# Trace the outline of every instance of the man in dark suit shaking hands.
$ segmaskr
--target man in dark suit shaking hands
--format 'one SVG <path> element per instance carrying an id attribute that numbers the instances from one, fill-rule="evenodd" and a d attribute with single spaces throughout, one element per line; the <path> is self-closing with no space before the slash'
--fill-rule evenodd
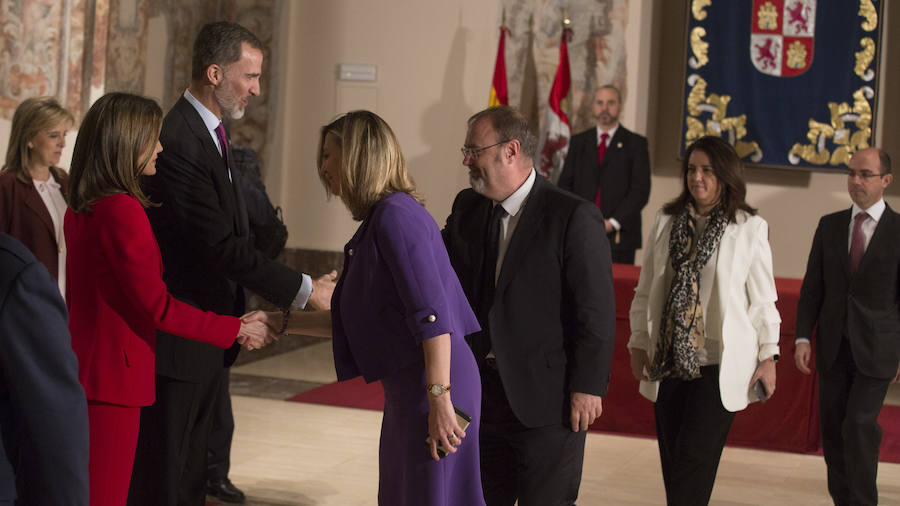
<path id="1" fill-rule="evenodd" d="M 193 51 L 191 84 L 164 118 L 160 141 L 163 147 L 157 162 L 157 175 L 144 179 L 144 191 L 152 201 L 162 204 L 147 211 L 162 254 L 165 282 L 174 296 L 204 310 L 239 316 L 245 312 L 244 287 L 283 309 L 300 308 L 308 304 L 320 309 L 329 307 L 336 272 L 313 280 L 267 258 L 251 241 L 247 210 L 239 179 L 241 174 L 232 163 L 223 118 L 240 119 L 251 98 L 259 95 L 263 56 L 261 40 L 245 28 L 231 21 L 206 24 L 197 35 Z M 240 348 L 224 351 L 211 345 L 160 333 L 156 341 L 156 404 L 142 409 L 140 432 L 128 505 L 166 506 L 203 503 L 206 490 L 207 466 L 207 443 L 213 416 L 231 418 L 227 387 L 228 369 Z M 222 475 L 212 492 L 238 503 L 244 498 Z M 228 410 L 220 416 L 216 412 L 219 408 Z"/>
<path id="2" fill-rule="evenodd" d="M 873 505 L 878 503 L 876 480 L 881 430 L 877 421 L 889 384 L 900 379 L 900 217 L 883 200 L 883 191 L 893 181 L 889 154 L 877 148 L 868 148 L 854 153 L 849 163 L 848 190 L 853 203 L 852 208 L 822 217 L 815 234 L 798 306 L 794 359 L 799 370 L 810 374 L 811 339 L 815 329 L 816 367 L 819 378 L 819 407 L 823 449 L 828 471 L 828 489 L 836 505 Z"/>
<path id="3" fill-rule="evenodd" d="M 452 264 L 484 330 L 468 337 L 481 373 L 483 393 L 480 441 L 482 481 L 487 505 L 512 505 L 517 499 L 520 506 L 574 504 L 579 489 L 586 429 L 602 413 L 602 398 L 607 392 L 615 329 L 614 299 L 608 243 L 603 230 L 603 217 L 594 205 L 558 188 L 536 174 L 532 166 L 537 143 L 522 115 L 507 106 L 484 110 L 470 118 L 463 153 L 472 188 L 459 192 L 443 233 Z"/>
<path id="4" fill-rule="evenodd" d="M 595 203 L 601 210 L 605 218 L 604 227 L 611 245 L 613 263 L 634 264 L 635 250 L 642 246 L 641 211 L 648 201 L 650 190 L 650 175 L 648 145 L 645 137 L 629 131 L 618 123 L 622 105 L 620 91 L 613 86 L 607 85 L 598 89 L 594 95 L 593 112 L 597 126 L 573 136 L 558 182 L 559 186 Z"/>

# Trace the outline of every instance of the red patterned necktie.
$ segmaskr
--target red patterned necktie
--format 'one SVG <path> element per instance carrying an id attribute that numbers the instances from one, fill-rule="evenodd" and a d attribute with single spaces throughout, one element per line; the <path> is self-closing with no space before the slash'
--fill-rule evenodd
<path id="1" fill-rule="evenodd" d="M 852 233 L 849 255 L 850 268 L 851 274 L 855 274 L 865 250 L 863 233 L 862 230 L 862 223 L 870 216 L 865 212 L 859 212 L 854 219 L 854 225 Z"/>
<path id="2" fill-rule="evenodd" d="M 599 164 L 602 164 L 604 159 L 607 146 L 607 141 L 609 137 L 609 134 L 605 132 L 601 134 L 601 139 L 597 149 L 598 159 Z M 599 208 L 601 207 L 602 199 L 602 188 L 598 187 L 595 197 L 595 205 Z"/>

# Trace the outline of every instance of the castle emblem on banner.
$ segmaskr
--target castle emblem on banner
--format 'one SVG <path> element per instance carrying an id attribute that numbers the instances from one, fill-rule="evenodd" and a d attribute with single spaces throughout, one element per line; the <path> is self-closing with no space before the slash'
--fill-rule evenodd
<path id="1" fill-rule="evenodd" d="M 804 73 L 812 63 L 813 57 L 815 26 L 816 0 L 754 0 L 750 44 L 750 58 L 758 71 L 765 74 L 780 77 L 792 77 Z"/>

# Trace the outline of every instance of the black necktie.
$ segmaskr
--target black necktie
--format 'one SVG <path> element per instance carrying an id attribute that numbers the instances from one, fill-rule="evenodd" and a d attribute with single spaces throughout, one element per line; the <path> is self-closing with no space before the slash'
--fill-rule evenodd
<path id="1" fill-rule="evenodd" d="M 473 352 L 480 358 L 486 356 L 491 347 L 488 329 L 489 324 L 488 316 L 494 300 L 496 271 L 499 247 L 500 223 L 502 218 L 507 214 L 501 205 L 496 204 L 490 214 L 485 228 L 484 251 L 481 273 L 481 292 L 478 309 L 478 316 L 483 328 L 482 337 L 478 343 L 473 345 Z"/>

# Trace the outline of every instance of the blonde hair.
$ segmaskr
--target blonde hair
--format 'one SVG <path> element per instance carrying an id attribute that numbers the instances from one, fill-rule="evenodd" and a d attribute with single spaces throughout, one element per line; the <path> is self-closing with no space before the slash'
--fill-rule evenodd
<path id="1" fill-rule="evenodd" d="M 161 130 L 162 110 L 153 99 L 125 93 L 109 93 L 97 100 L 87 113 L 81 125 L 75 143 L 70 173 L 70 206 L 74 212 L 90 211 L 90 205 L 103 198 L 118 193 L 132 194 L 145 208 L 153 205 L 140 189 L 140 175 L 149 161 Z"/>
<path id="2" fill-rule="evenodd" d="M 414 181 L 409 174 L 399 143 L 394 133 L 384 120 L 372 112 L 361 110 L 348 112 L 322 127 L 318 146 L 317 167 L 322 168 L 322 150 L 327 135 L 332 134 L 341 149 L 341 174 L 332 175 L 340 180 L 341 188 L 341 199 L 357 221 L 363 220 L 375 204 L 387 195 L 394 193 L 407 193 L 424 206 L 424 199 L 417 193 Z M 331 195 L 328 183 L 320 169 L 319 177 L 327 193 Z"/>
<path id="3" fill-rule="evenodd" d="M 72 124 L 74 120 L 71 114 L 52 97 L 35 97 L 24 100 L 17 108 L 12 119 L 10 136 L 4 165 L 1 170 L 15 173 L 17 178 L 24 182 L 29 183 L 31 179 L 28 169 L 31 159 L 28 145 L 40 132 L 65 122 Z M 51 167 L 54 177 L 59 180 L 59 168 Z"/>

